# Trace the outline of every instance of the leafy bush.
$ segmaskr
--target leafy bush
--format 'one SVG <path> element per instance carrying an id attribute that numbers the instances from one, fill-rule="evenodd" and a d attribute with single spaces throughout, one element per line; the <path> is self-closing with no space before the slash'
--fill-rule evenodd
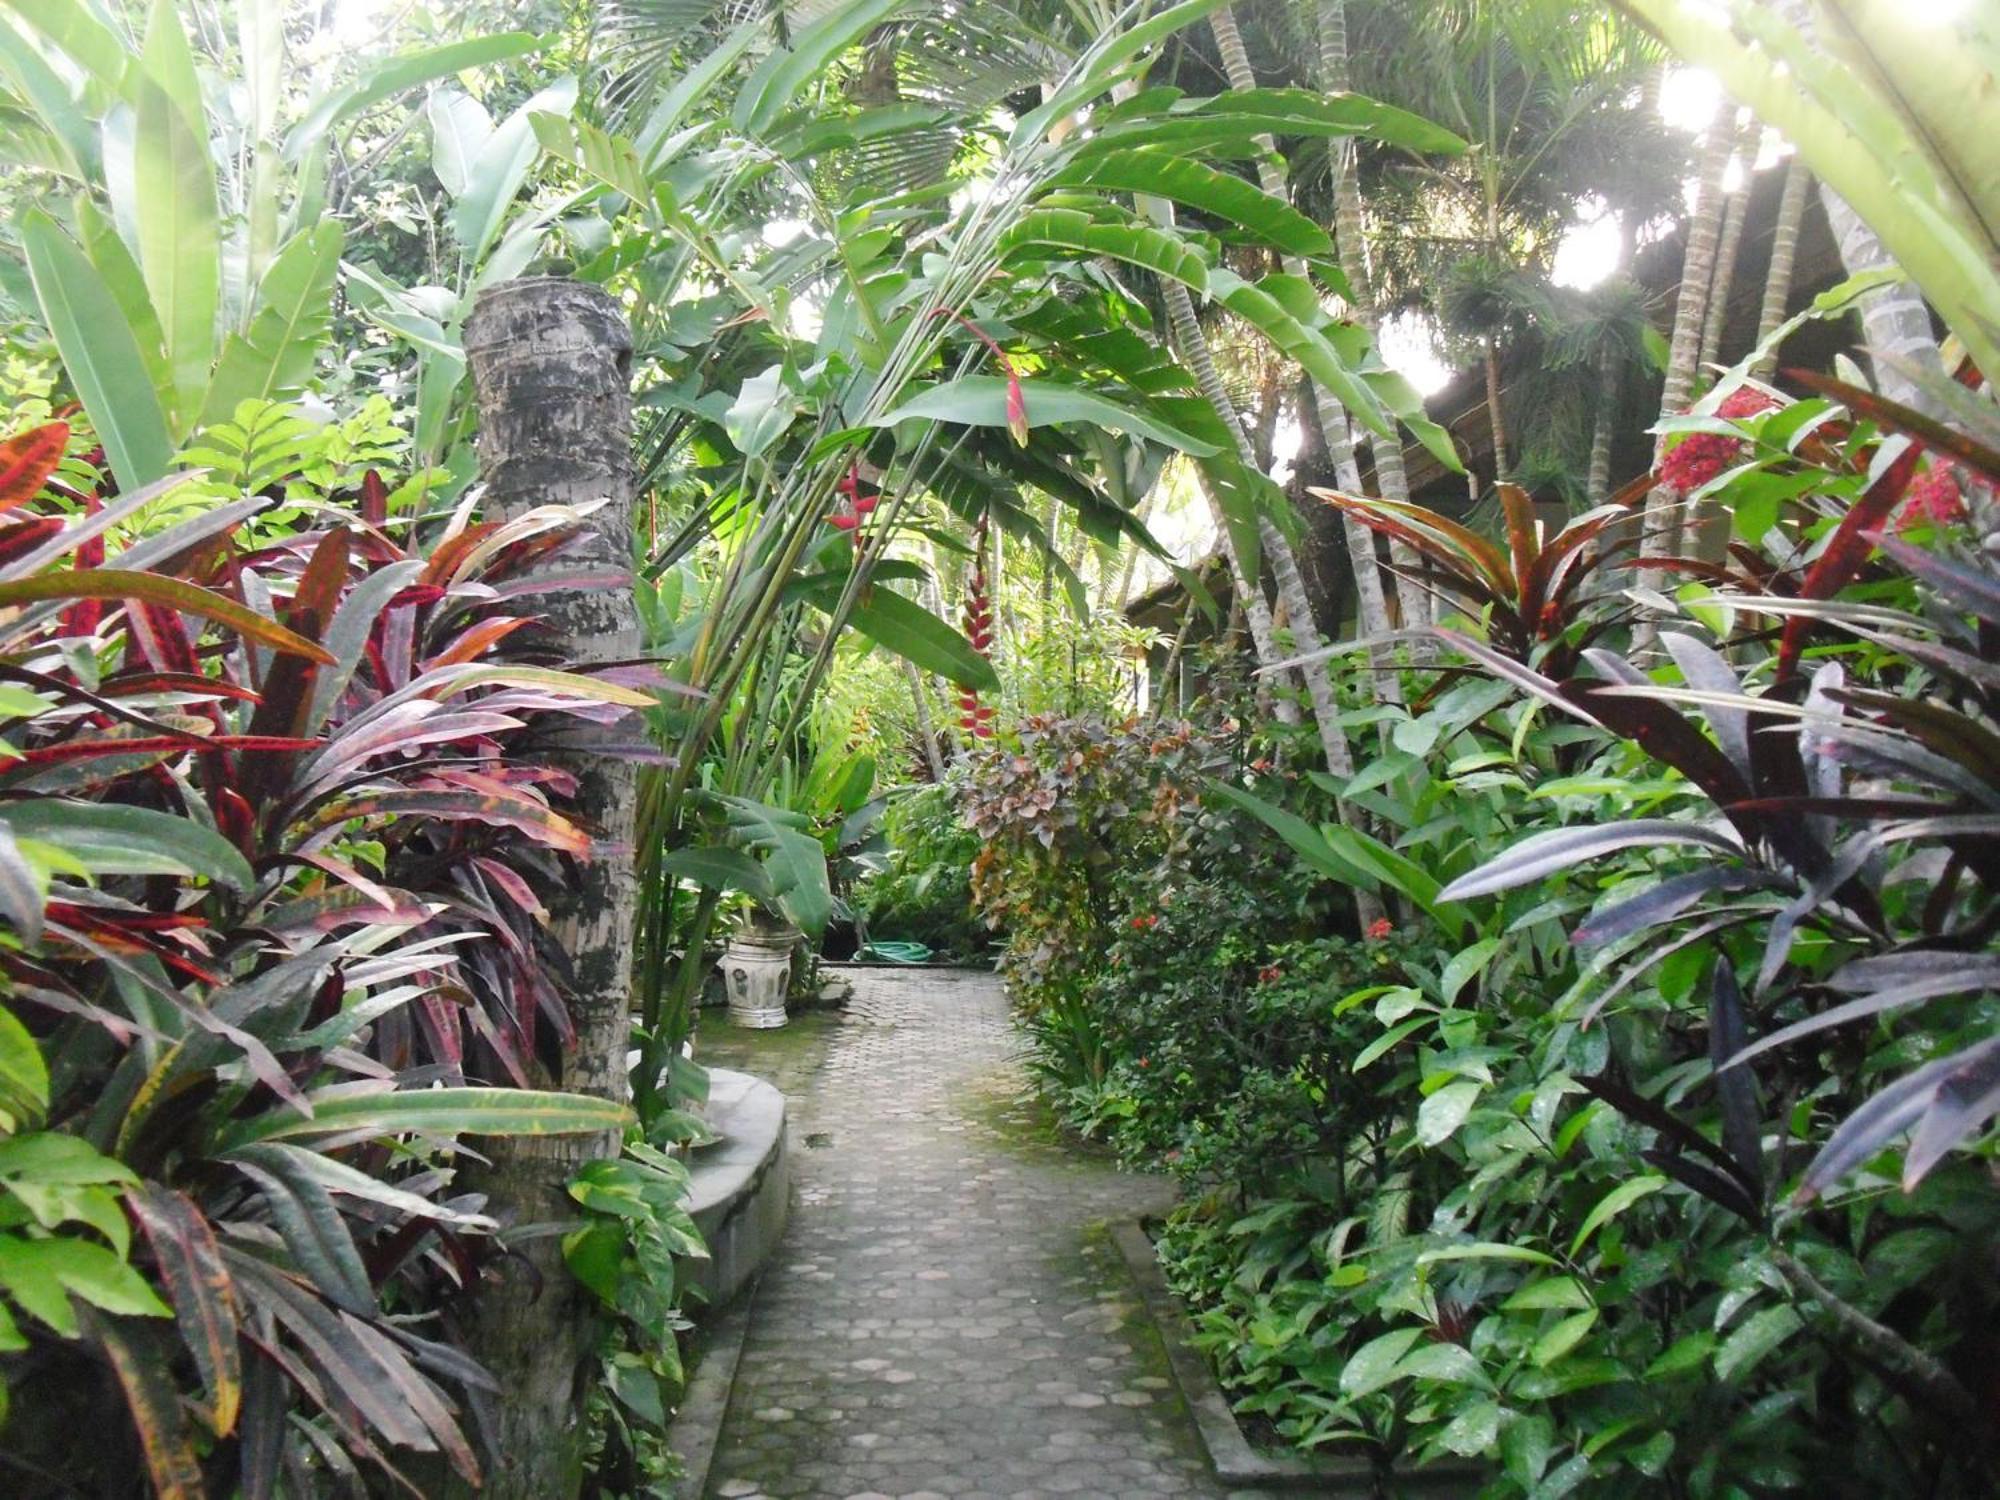
<path id="1" fill-rule="evenodd" d="M 531 620 L 503 612 L 524 568 L 575 535 L 576 518 L 554 511 L 507 525 L 452 519 L 424 550 L 391 541 L 382 484 L 364 484 L 353 522 L 259 538 L 241 529 L 271 503 L 260 495 L 208 507 L 147 533 L 137 528 L 174 505 L 174 481 L 79 507 L 47 483 L 68 442 L 58 423 L 0 447 L 0 663 L 6 720 L 0 855 L 5 1021 L 0 1023 L 0 1370 L 15 1401 L 8 1442 L 34 1471 L 98 1493 L 126 1489 L 144 1471 L 161 1494 L 309 1492 L 308 1471 L 439 1462 L 474 1480 L 481 1466 L 463 1418 L 491 1384 L 434 1319 L 471 1281 L 495 1226 L 455 1181 L 458 1134 L 602 1132 L 625 1112 L 607 1101 L 488 1085 L 529 1081 L 568 1027 L 535 887 L 591 853 L 590 835 L 560 811 L 563 778 L 523 758 L 534 733 L 563 716 L 620 716 L 649 696 L 535 661 Z M 66 1441 L 114 1386 L 133 1416 L 135 1445 Z"/>
<path id="2" fill-rule="evenodd" d="M 888 850 L 885 868 L 862 879 L 852 901 L 870 938 L 921 942 L 943 960 L 974 963 L 989 955 L 990 936 L 973 911 L 971 871 L 981 845 L 971 830 L 959 819 L 956 791 L 943 785 L 916 788 L 891 798 L 881 828 Z"/>
<path id="3" fill-rule="evenodd" d="M 1727 561 L 1677 564 L 1685 621 L 1658 635 L 1659 665 L 1611 648 L 1624 599 L 1564 596 L 1560 612 L 1514 609 L 1496 576 L 1474 589 L 1489 636 L 1439 632 L 1497 682 L 1448 669 L 1401 706 L 1348 714 L 1382 738 L 1354 778 L 1220 775 L 1168 841 L 1132 817 L 1153 787 L 1136 766 L 1063 780 L 1038 746 L 993 768 L 989 889 L 1039 913 L 1044 929 L 1012 971 L 1051 1083 L 1073 1122 L 1182 1177 L 1188 1193 L 1159 1236 L 1162 1259 L 1242 1410 L 1303 1447 L 1356 1444 L 1379 1461 L 1473 1458 L 1489 1465 L 1488 1494 L 1985 1494 L 1993 1482 L 1991 1451 L 1969 1442 L 2000 1307 L 1981 1247 L 2000 1229 L 1991 1183 L 1993 708 L 1983 659 L 2000 629 L 1988 535 L 1996 526 L 1983 446 L 1942 436 L 1928 459 L 1880 434 L 1918 421 L 1848 389 L 1714 419 L 1724 388 L 1679 424 L 1720 444 L 1697 498 L 1736 518 Z M 1385 506 L 1434 579 L 1483 576 L 1479 545 Z M 1369 885 L 1403 913 L 1379 941 L 1339 939 L 1334 885 Z M 1249 852 L 1266 829 L 1297 859 L 1287 882 Z M 1095 980 L 1065 955 L 1103 953 Z M 1517 534 L 1514 561 L 1549 548 Z"/>

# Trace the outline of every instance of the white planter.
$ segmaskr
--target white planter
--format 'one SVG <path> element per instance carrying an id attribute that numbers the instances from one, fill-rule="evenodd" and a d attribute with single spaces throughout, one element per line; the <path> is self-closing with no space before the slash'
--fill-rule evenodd
<path id="1" fill-rule="evenodd" d="M 729 1018 L 735 1025 L 766 1030 L 787 1024 L 786 998 L 791 979 L 793 956 L 800 935 L 796 930 L 747 927 L 734 934 L 719 964 L 727 990 Z"/>

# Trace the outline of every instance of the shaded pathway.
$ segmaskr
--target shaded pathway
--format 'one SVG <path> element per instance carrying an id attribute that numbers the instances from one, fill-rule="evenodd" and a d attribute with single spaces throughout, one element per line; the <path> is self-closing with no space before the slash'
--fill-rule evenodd
<path id="1" fill-rule="evenodd" d="M 1135 1303 L 1125 1271 L 1098 1225 L 1164 1206 L 1165 1185 L 1126 1175 L 1037 1138 L 1019 1101 L 1025 1086 L 1003 992 L 991 976 L 940 971 L 856 971 L 856 998 L 839 1018 L 815 1018 L 766 1040 L 736 1033 L 709 1046 L 703 1058 L 762 1071 L 792 1094 L 797 1201 L 789 1234 L 764 1275 L 709 1481 L 711 1497 L 981 1497 L 1218 1495 L 1152 1329 Z"/>

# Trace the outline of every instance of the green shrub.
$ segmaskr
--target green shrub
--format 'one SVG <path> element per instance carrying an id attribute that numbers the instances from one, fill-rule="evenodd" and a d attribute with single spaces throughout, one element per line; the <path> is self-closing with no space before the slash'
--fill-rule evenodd
<path id="1" fill-rule="evenodd" d="M 852 903 L 869 938 L 920 942 L 942 960 L 967 964 L 988 958 L 993 936 L 974 913 L 971 883 L 973 865 L 980 848 L 978 837 L 959 819 L 955 790 L 942 784 L 917 788 L 892 797 L 881 827 L 888 849 L 886 868 L 865 877 L 856 888 Z"/>

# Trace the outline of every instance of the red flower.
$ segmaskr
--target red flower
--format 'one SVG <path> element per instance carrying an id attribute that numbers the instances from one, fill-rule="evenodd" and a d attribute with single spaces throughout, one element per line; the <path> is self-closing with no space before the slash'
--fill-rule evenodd
<path id="1" fill-rule="evenodd" d="M 1140 1068 L 1144 1069 L 1149 1067 L 1149 1058 L 1142 1056 L 1137 1059 L 1137 1064 Z"/>
<path id="2" fill-rule="evenodd" d="M 1743 440 L 1716 433 L 1700 432 L 1688 434 L 1664 455 L 1657 472 L 1660 482 L 1684 496 L 1697 490 L 1742 459 L 1745 446 Z M 1744 386 L 1731 394 L 1719 406 L 1715 415 L 1732 421 L 1754 416 L 1775 408 L 1777 403 L 1761 392 Z"/>
<path id="3" fill-rule="evenodd" d="M 1972 490 L 1982 482 L 1963 466 L 1954 460 L 1934 458 L 1925 471 L 1909 485 L 1897 521 L 1897 530 L 1902 531 L 1924 524 L 1947 525 L 1964 520 L 1967 514 L 1967 502 Z"/>
<path id="4" fill-rule="evenodd" d="M 1260 969 L 1257 976 L 1259 983 L 1266 984 L 1274 983 L 1282 978 L 1283 972 L 1281 966 L 1271 965 Z"/>
<path id="5" fill-rule="evenodd" d="M 1149 930 L 1157 926 L 1158 916 L 1148 914 L 1132 917 L 1130 924 L 1134 930 L 1142 931 Z"/>
<path id="6" fill-rule="evenodd" d="M 1378 940 L 1386 938 L 1394 932 L 1394 925 L 1387 917 L 1376 919 L 1369 924 L 1366 935 L 1371 939 Z"/>
<path id="7" fill-rule="evenodd" d="M 1030 431 L 1023 387 L 1016 372 L 1009 363 L 1006 369 L 1007 391 L 1006 406 L 1007 422 L 1010 433 L 1017 445 L 1027 447 L 1030 441 Z"/>

